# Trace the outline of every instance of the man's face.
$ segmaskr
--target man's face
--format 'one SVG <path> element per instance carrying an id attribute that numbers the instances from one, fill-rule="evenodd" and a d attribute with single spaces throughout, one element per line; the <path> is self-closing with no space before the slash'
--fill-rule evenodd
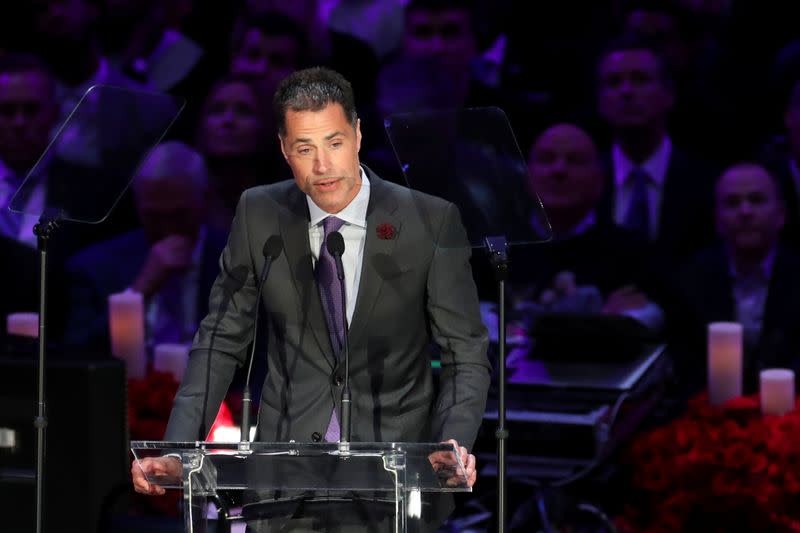
<path id="1" fill-rule="evenodd" d="M 456 9 L 448 9 L 440 11 L 431 11 L 419 9 L 410 11 L 407 15 L 403 47 L 407 57 L 418 58 L 433 58 L 448 67 L 465 71 L 469 68 L 470 62 L 476 53 L 476 45 L 469 14 L 466 10 Z"/>
<path id="2" fill-rule="evenodd" d="M 265 36 L 259 29 L 251 28 L 246 31 L 240 48 L 233 55 L 230 68 L 231 74 L 266 82 L 267 87 L 271 88 L 270 96 L 281 80 L 298 68 L 297 45 L 293 38 L 287 35 L 279 35 Z"/>
<path id="3" fill-rule="evenodd" d="M 664 77 L 657 57 L 649 50 L 624 50 L 610 53 L 602 62 L 599 69 L 599 88 L 598 101 L 599 111 L 613 127 L 642 127 L 666 120 L 666 115 L 673 102 L 672 91 Z"/>
<path id="4" fill-rule="evenodd" d="M 155 243 L 171 235 L 182 235 L 193 239 L 197 237 L 207 209 L 207 192 L 198 190 L 193 180 L 188 176 L 175 176 L 174 178 L 162 180 L 153 180 L 143 179 L 134 186 L 137 213 L 149 243 Z"/>
<path id="5" fill-rule="evenodd" d="M 716 187 L 715 207 L 716 227 L 718 232 L 727 244 L 737 251 L 762 251 L 771 248 L 777 240 L 779 233 L 785 222 L 784 211 L 777 188 L 773 180 L 762 167 L 755 165 L 739 165 L 727 170 L 719 180 Z"/>
<path id="6" fill-rule="evenodd" d="M 17 171 L 27 171 L 46 148 L 49 140 L 49 134 L 57 119 L 57 110 L 54 100 L 54 89 L 52 80 L 44 73 L 36 71 L 0 74 L 0 158 Z"/>
<path id="7" fill-rule="evenodd" d="M 201 140 L 204 150 L 209 154 L 222 157 L 254 154 L 259 148 L 263 140 L 263 118 L 260 114 L 257 97 L 247 84 L 240 82 L 222 84 L 211 94 L 205 107 L 202 123 Z"/>
<path id="8" fill-rule="evenodd" d="M 538 193 L 546 210 L 588 211 L 593 208 L 598 199 L 603 187 L 602 177 L 594 144 L 590 137 L 580 129 L 570 124 L 559 124 L 548 129 L 535 141 L 529 155 L 529 169 L 531 189 Z"/>
<path id="9" fill-rule="evenodd" d="M 282 151 L 291 169 L 298 187 L 312 199 L 316 205 L 328 213 L 335 214 L 345 208 L 357 194 L 361 185 L 361 178 L 358 154 L 361 142 L 360 120 L 354 128 L 340 104 L 330 104 L 319 111 L 287 111 L 285 123 L 285 136 L 280 139 Z"/>

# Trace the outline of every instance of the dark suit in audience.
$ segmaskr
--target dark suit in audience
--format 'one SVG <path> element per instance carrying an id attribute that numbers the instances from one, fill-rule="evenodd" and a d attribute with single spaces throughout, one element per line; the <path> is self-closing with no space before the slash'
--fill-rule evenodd
<path id="1" fill-rule="evenodd" d="M 669 158 L 661 188 L 658 212 L 650 238 L 663 258 L 674 262 L 686 258 L 711 243 L 714 237 L 713 212 L 713 188 L 715 169 L 710 163 L 673 145 Z M 617 171 L 609 160 L 607 185 L 599 206 L 599 215 L 601 219 L 613 220 L 619 224 L 624 224 L 625 209 L 619 209 L 616 202 L 617 186 L 615 179 Z"/>
<path id="2" fill-rule="evenodd" d="M 108 296 L 125 290 L 130 287 L 147 260 L 151 246 L 142 230 L 137 230 L 105 242 L 94 245 L 72 257 L 67 266 L 70 279 L 70 299 L 69 322 L 64 338 L 68 344 L 79 344 L 108 352 L 110 346 L 108 332 Z M 208 311 L 208 294 L 219 271 L 218 262 L 228 235 L 209 228 L 201 248 L 195 300 L 196 306 L 192 313 L 197 324 Z"/>
<path id="3" fill-rule="evenodd" d="M 675 358 L 683 393 L 689 396 L 704 387 L 706 382 L 707 328 L 709 323 L 717 321 L 739 322 L 743 327 L 744 375 L 745 392 L 754 392 L 757 388 L 758 374 L 761 369 L 772 367 L 786 367 L 800 370 L 800 320 L 795 310 L 800 297 L 800 254 L 791 248 L 780 244 L 778 237 L 785 221 L 785 209 L 781 201 L 779 183 L 762 167 L 748 162 L 732 166 L 718 180 L 715 192 L 715 212 L 716 226 L 722 242 L 699 253 L 683 265 L 676 276 L 675 306 L 670 310 L 671 350 Z"/>
<path id="4" fill-rule="evenodd" d="M 2 280 L 2 297 L 0 297 L 0 318 L 4 321 L 8 314 L 18 312 L 38 312 L 38 264 L 36 251 L 13 240 L 0 236 L 0 280 Z M 4 323 L 0 328 L 0 339 L 6 335 L 6 327 Z"/>
<path id="5" fill-rule="evenodd" d="M 683 266 L 679 274 L 677 286 L 682 304 L 675 317 L 676 329 L 672 349 L 687 392 L 696 392 L 706 386 L 707 325 L 713 321 L 735 322 L 739 320 L 734 286 L 736 279 L 732 273 L 730 261 L 724 247 L 718 245 L 700 252 Z M 745 388 L 749 393 L 757 390 L 758 371 L 765 368 L 784 367 L 800 372 L 800 316 L 796 313 L 797 303 L 800 299 L 800 255 L 790 247 L 779 246 L 775 252 L 771 270 L 766 280 L 767 288 L 760 328 L 752 341 L 746 342 L 744 362 Z"/>
<path id="6" fill-rule="evenodd" d="M 660 298 L 659 282 L 651 263 L 648 242 L 637 234 L 597 217 L 596 206 L 605 185 L 594 142 L 584 131 L 571 124 L 557 124 L 545 130 L 533 143 L 528 160 L 531 190 L 540 195 L 554 232 L 553 241 L 524 247 L 514 247 L 510 250 L 512 298 L 527 301 L 540 301 L 543 293 L 553 288 L 560 273 L 570 273 L 568 285 L 589 286 L 597 290 L 601 299 L 598 308 L 583 310 L 587 312 L 626 313 L 639 313 L 646 324 L 656 327 L 663 318 L 661 311 L 653 302 Z M 483 267 L 476 265 L 484 280 L 483 299 L 492 298 L 491 287 L 486 281 L 488 274 L 485 259 L 481 257 Z"/>
<path id="7" fill-rule="evenodd" d="M 650 43 L 635 36 L 627 35 L 611 45 L 601 57 L 598 66 L 598 110 L 611 128 L 613 141 L 609 158 L 608 183 L 600 209 L 600 215 L 641 233 L 657 245 L 658 251 L 667 260 L 674 263 L 709 243 L 714 235 L 711 220 L 713 179 L 716 174 L 709 164 L 683 151 L 669 136 L 668 115 L 675 103 L 674 81 L 664 58 Z"/>
<path id="8" fill-rule="evenodd" d="M 90 345 L 101 350 L 108 350 L 107 298 L 110 294 L 130 289 L 142 294 L 145 305 L 147 344 L 190 341 L 199 320 L 206 312 L 207 298 L 211 285 L 218 272 L 218 259 L 225 243 L 225 233 L 203 225 L 208 213 L 208 173 L 202 156 L 181 142 L 170 141 L 156 147 L 142 166 L 133 184 L 133 191 L 142 228 L 93 246 L 71 258 L 67 268 L 71 278 L 69 315 L 65 338 L 68 344 Z"/>

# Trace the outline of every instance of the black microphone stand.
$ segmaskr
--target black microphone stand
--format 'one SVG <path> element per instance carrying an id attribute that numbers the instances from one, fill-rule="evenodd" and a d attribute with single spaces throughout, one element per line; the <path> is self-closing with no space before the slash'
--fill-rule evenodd
<path id="1" fill-rule="evenodd" d="M 47 337 L 46 319 L 47 313 L 47 271 L 48 267 L 47 256 L 48 243 L 61 218 L 59 214 L 46 211 L 40 217 L 39 222 L 34 226 L 33 231 L 36 236 L 40 267 L 39 322 L 38 349 L 37 415 L 34 420 L 34 426 L 37 432 L 36 467 L 36 532 L 41 533 L 43 529 L 46 438 L 47 414 L 45 388 L 45 357 Z"/>
<path id="2" fill-rule="evenodd" d="M 341 292 L 341 300 L 343 323 L 343 346 L 345 373 L 341 401 L 339 453 L 348 453 L 351 434 L 351 393 L 349 385 L 349 330 L 347 320 L 347 311 L 344 269 L 342 261 L 342 256 L 344 252 L 344 240 L 340 233 L 336 231 L 327 236 L 326 248 L 334 259 Z"/>
<path id="3" fill-rule="evenodd" d="M 258 283 L 258 288 L 255 303 L 256 307 L 254 313 L 253 334 L 247 372 L 243 394 L 242 409 L 242 416 L 240 437 L 239 450 L 244 451 L 249 450 L 250 446 L 249 439 L 250 429 L 251 397 L 250 384 L 253 362 L 255 354 L 258 326 L 259 311 L 261 306 L 261 295 L 265 281 L 269 273 L 273 260 L 276 259 L 282 250 L 282 242 L 279 238 L 272 236 L 266 241 L 262 252 L 264 256 L 265 260 Z"/>
<path id="4" fill-rule="evenodd" d="M 344 452 L 348 451 L 351 437 L 351 393 L 349 385 L 349 336 L 347 320 L 347 313 L 346 294 L 344 280 L 344 273 L 342 268 L 337 268 L 337 276 L 340 282 L 340 286 L 342 297 L 342 313 L 344 324 L 343 348 L 345 369 L 344 382 L 341 399 L 341 425 L 339 451 Z M 342 260 L 338 257 L 337 265 Z"/>
<path id="5" fill-rule="evenodd" d="M 504 533 L 506 524 L 507 503 L 506 496 L 506 460 L 507 450 L 506 446 L 509 432 L 506 428 L 506 346 L 505 307 L 505 283 L 508 273 L 508 258 L 507 254 L 508 244 L 505 236 L 485 237 L 485 242 L 489 256 L 489 260 L 497 282 L 498 294 L 498 423 L 495 435 L 497 442 L 497 474 L 498 478 L 497 501 L 497 533 Z"/>

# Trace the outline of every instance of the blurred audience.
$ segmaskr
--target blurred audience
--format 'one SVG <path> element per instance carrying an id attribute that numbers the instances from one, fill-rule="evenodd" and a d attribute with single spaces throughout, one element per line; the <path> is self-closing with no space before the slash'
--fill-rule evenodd
<path id="1" fill-rule="evenodd" d="M 695 14 L 676 0 L 634 0 L 627 2 L 623 23 L 623 31 L 643 37 L 662 54 L 674 86 L 675 101 L 669 117 L 670 128 L 682 145 L 695 151 L 702 150 L 705 156 L 716 160 L 722 158 L 734 119 L 729 112 L 733 105 L 730 97 L 724 90 L 723 73 L 721 69 L 721 50 L 717 37 L 704 27 L 705 18 Z"/>
<path id="2" fill-rule="evenodd" d="M 698 249 L 712 238 L 711 207 L 711 193 L 713 173 L 709 164 L 685 151 L 671 139 L 668 129 L 668 114 L 675 101 L 674 85 L 663 57 L 646 42 L 634 36 L 624 36 L 610 45 L 601 56 L 598 66 L 598 106 L 600 114 L 607 122 L 612 132 L 609 184 L 605 192 L 601 216 L 610 216 L 616 223 L 638 232 L 657 245 L 659 251 L 666 259 L 674 261 Z"/>
<path id="3" fill-rule="evenodd" d="M 478 41 L 470 3 L 450 0 L 412 0 L 407 5 L 405 15 L 405 29 L 399 56 L 416 61 L 431 61 L 444 71 L 450 79 L 449 91 L 448 95 L 450 107 L 457 108 L 482 104 L 488 100 L 488 88 L 479 83 L 473 75 L 473 66 L 479 57 Z M 416 84 L 426 84 L 429 80 L 417 75 Z"/>
<path id="4" fill-rule="evenodd" d="M 270 102 L 279 82 L 292 72 L 309 65 L 309 41 L 304 29 L 288 15 L 276 11 L 263 13 L 256 17 L 243 21 L 232 41 L 229 70 L 232 76 L 249 79 L 259 91 L 265 100 Z"/>
<path id="5" fill-rule="evenodd" d="M 111 65 L 160 91 L 170 92 L 190 75 L 204 57 L 204 50 L 200 45 L 181 31 L 184 21 L 192 11 L 192 0 L 103 0 L 100 13 L 102 44 Z"/>
<path id="6" fill-rule="evenodd" d="M 279 12 L 289 17 L 305 29 L 309 42 L 313 43 L 313 48 L 310 49 L 311 60 L 316 63 L 326 62 L 330 55 L 331 43 L 326 21 L 326 11 L 323 7 L 330 2 L 319 0 L 295 0 L 291 2 L 280 0 L 245 0 L 236 25 L 236 31 L 251 20 L 256 19 L 270 13 Z"/>
<path id="7" fill-rule="evenodd" d="M 594 142 L 586 132 L 575 125 L 563 123 L 548 127 L 533 143 L 528 158 L 531 194 L 540 196 L 552 226 L 554 236 L 551 242 L 533 245 L 513 247 L 510 254 L 512 298 L 518 305 L 531 302 L 540 310 L 568 310 L 572 312 L 627 314 L 658 331 L 664 322 L 663 310 L 653 301 L 659 289 L 653 266 L 649 258 L 649 245 L 644 238 L 597 216 L 597 206 L 605 185 L 603 170 Z M 581 298 L 582 306 L 562 305 L 574 295 L 577 287 L 595 291 L 597 298 Z"/>
<path id="8" fill-rule="evenodd" d="M 206 165 L 201 155 L 183 143 L 170 141 L 155 148 L 144 163 L 133 184 L 135 200 L 142 228 L 83 250 L 69 260 L 67 267 L 70 278 L 70 314 L 65 336 L 67 344 L 91 346 L 99 350 L 108 350 L 108 295 L 129 289 L 141 293 L 146 303 L 146 338 L 149 345 L 165 342 L 190 342 L 202 317 L 206 314 L 209 290 L 218 272 L 218 260 L 226 240 L 226 234 L 205 225 L 211 189 Z"/>
<path id="9" fill-rule="evenodd" d="M 0 234 L 35 249 L 37 241 L 32 230 L 47 202 L 46 161 L 42 162 L 36 174 L 37 178 L 29 183 L 21 196 L 15 200 L 15 209 L 26 214 L 11 213 L 7 208 L 15 193 L 46 149 L 50 140 L 50 133 L 58 117 L 58 109 L 55 96 L 55 81 L 46 65 L 34 56 L 17 54 L 10 54 L 0 58 Z"/>
<path id="10" fill-rule="evenodd" d="M 112 65 L 101 48 L 96 30 L 99 14 L 99 4 L 91 0 L 36 0 L 31 5 L 33 30 L 37 37 L 37 51 L 50 67 L 57 80 L 57 98 L 60 108 L 61 120 L 65 119 L 78 103 L 88 89 L 96 85 L 107 85 L 137 89 L 145 88 L 143 84 L 135 81 Z"/>
<path id="11" fill-rule="evenodd" d="M 212 88 L 204 104 L 198 125 L 197 140 L 198 148 L 205 158 L 209 169 L 211 195 L 208 213 L 208 222 L 211 227 L 228 232 L 241 193 L 246 189 L 262 183 L 279 180 L 279 169 L 286 165 L 279 164 L 279 150 L 276 137 L 269 136 L 266 118 L 268 112 L 262 96 L 251 83 L 244 79 L 229 77 L 218 81 Z"/>
<path id="12" fill-rule="evenodd" d="M 751 163 L 740 163 L 729 167 L 716 182 L 714 210 L 716 226 L 721 242 L 700 252 L 683 265 L 677 276 L 678 304 L 672 315 L 672 346 L 685 392 L 689 394 L 699 391 L 706 384 L 706 337 L 708 324 L 717 321 L 739 322 L 743 325 L 745 354 L 744 369 L 746 393 L 756 392 L 759 370 L 771 367 L 786 367 L 800 371 L 800 322 L 794 310 L 800 298 L 800 253 L 780 243 L 779 234 L 785 222 L 785 210 L 777 180 L 762 166 Z"/>
<path id="13" fill-rule="evenodd" d="M 784 133 L 776 136 L 768 143 L 762 152 L 761 159 L 767 168 L 780 184 L 786 212 L 786 224 L 783 230 L 783 236 L 794 244 L 800 244 L 800 217 L 798 205 L 800 204 L 800 78 L 799 76 L 788 92 L 788 96 L 784 98 L 785 104 L 782 116 L 784 128 Z"/>

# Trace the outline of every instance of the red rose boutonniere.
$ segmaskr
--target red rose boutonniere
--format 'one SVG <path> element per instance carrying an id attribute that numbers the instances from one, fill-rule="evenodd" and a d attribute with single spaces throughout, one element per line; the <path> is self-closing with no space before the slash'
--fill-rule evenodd
<path id="1" fill-rule="evenodd" d="M 391 240 L 395 238 L 396 234 L 396 228 L 392 225 L 388 223 L 382 223 L 377 226 L 376 230 L 378 238 L 382 240 Z"/>

